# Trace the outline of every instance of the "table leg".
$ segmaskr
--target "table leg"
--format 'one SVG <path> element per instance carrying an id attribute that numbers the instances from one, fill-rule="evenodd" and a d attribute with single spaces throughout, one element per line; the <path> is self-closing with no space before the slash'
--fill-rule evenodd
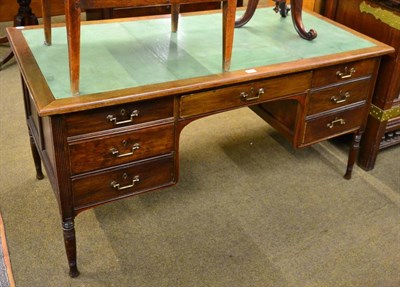
<path id="1" fill-rule="evenodd" d="M 352 170 L 357 157 L 357 155 L 359 150 L 362 133 L 360 130 L 353 135 L 353 140 L 352 140 L 349 152 L 348 161 L 345 175 L 344 176 L 345 179 L 351 179 Z"/>
<path id="2" fill-rule="evenodd" d="M 282 17 L 286 17 L 288 14 L 290 10 L 287 5 L 286 0 L 275 0 L 275 8 L 273 9 L 276 13 L 280 13 Z"/>
<path id="3" fill-rule="evenodd" d="M 70 75 L 70 82 L 71 92 L 73 96 L 79 95 L 79 88 L 80 66 L 80 24 L 81 9 L 79 4 L 81 0 L 66 0 L 65 8 L 66 22 L 68 46 L 69 61 Z"/>
<path id="4" fill-rule="evenodd" d="M 0 70 L 2 69 L 3 65 L 5 65 L 8 61 L 12 59 L 13 55 L 13 52 L 10 50 L 5 56 L 0 59 Z M 2 39 L 3 41 L 3 38 L 1 39 L 0 40 L 0 43 L 4 43 L 5 42 L 1 42 Z M 5 36 L 4 38 L 7 39 Z"/>
<path id="5" fill-rule="evenodd" d="M 44 30 L 45 40 L 44 44 L 49 46 L 52 44 L 51 31 L 51 5 L 50 1 L 46 0 L 41 0 L 42 13 Z"/>
<path id="6" fill-rule="evenodd" d="M 228 0 L 223 2 L 222 6 L 223 14 L 223 71 L 229 71 L 231 63 L 232 50 L 233 44 L 234 30 L 235 24 L 236 4 L 236 0 Z"/>
<path id="7" fill-rule="evenodd" d="M 65 219 L 62 223 L 64 240 L 67 256 L 69 265 L 69 273 L 70 277 L 74 278 L 78 276 L 79 276 L 80 273 L 77 268 L 77 260 L 76 239 L 75 233 L 74 220 L 70 218 L 69 219 Z"/>
<path id="8" fill-rule="evenodd" d="M 177 32 L 178 28 L 179 15 L 180 11 L 180 4 L 178 3 L 172 3 L 171 6 L 171 32 Z"/>
<path id="9" fill-rule="evenodd" d="M 38 20 L 36 16 L 32 12 L 31 8 L 30 7 L 31 0 L 17 0 L 18 3 L 20 7 L 19 6 L 18 14 L 15 16 L 14 21 L 14 26 L 21 26 L 36 25 L 38 24 Z"/>
<path id="10" fill-rule="evenodd" d="M 244 26 L 253 16 L 257 7 L 259 0 L 249 0 L 246 8 L 245 12 L 242 17 L 235 21 L 235 27 L 238 28 Z"/>
<path id="11" fill-rule="evenodd" d="M 38 24 L 38 22 L 37 17 L 33 14 L 31 9 L 30 6 L 31 0 L 18 0 L 19 8 L 18 13 L 14 18 L 14 26 L 21 26 L 34 25 Z M 4 57 L 0 59 L 0 71 L 2 67 L 2 66 L 8 62 L 13 56 L 13 52 L 10 50 Z M 8 41 L 7 37 L 4 37 L 0 38 L 0 43 L 7 43 Z"/>
<path id="12" fill-rule="evenodd" d="M 294 26 L 297 32 L 301 38 L 308 40 L 312 40 L 317 37 L 317 33 L 316 31 L 312 29 L 307 32 L 305 29 L 302 19 L 302 12 L 303 0 L 290 0 L 291 6 L 291 13 Z"/>
<path id="13" fill-rule="evenodd" d="M 312 29 L 307 32 L 305 29 L 302 19 L 302 12 L 303 0 L 290 0 L 291 6 L 290 10 L 292 11 L 291 16 L 292 14 L 292 20 L 295 28 L 300 37 L 307 40 L 313 40 L 317 35 L 316 31 Z M 235 21 L 235 27 L 238 28 L 244 26 L 253 16 L 257 7 L 259 0 L 249 0 L 246 10 L 243 16 Z M 280 13 L 282 17 L 286 17 L 288 13 L 289 9 L 288 9 L 286 4 L 287 0 L 274 0 L 276 4 L 275 11 Z"/>

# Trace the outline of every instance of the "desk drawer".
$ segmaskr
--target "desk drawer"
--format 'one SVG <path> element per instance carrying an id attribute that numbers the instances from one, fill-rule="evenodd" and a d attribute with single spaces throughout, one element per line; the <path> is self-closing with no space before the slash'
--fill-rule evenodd
<path id="1" fill-rule="evenodd" d="M 71 166 L 72 173 L 76 174 L 130 162 L 137 160 L 168 153 L 174 149 L 174 124 L 169 124 L 140 129 L 130 132 L 116 134 L 72 143 L 69 145 Z"/>
<path id="2" fill-rule="evenodd" d="M 147 161 L 139 164 L 127 165 L 107 171 L 81 177 L 77 177 L 72 180 L 73 196 L 75 210 L 81 209 L 109 201 L 144 192 L 175 184 L 175 177 L 174 156 L 164 156 L 163 158 Z"/>
<path id="3" fill-rule="evenodd" d="M 68 136 L 83 134 L 126 126 L 130 126 L 142 123 L 173 117 L 173 97 L 166 98 L 163 98 L 135 103 L 121 105 L 71 114 L 66 116 L 66 123 Z"/>
<path id="4" fill-rule="evenodd" d="M 203 92 L 182 96 L 180 103 L 180 115 L 182 118 L 201 115 L 229 109 L 236 107 L 245 106 L 271 100 L 275 98 L 298 93 L 303 92 L 310 88 L 311 80 L 311 72 L 306 72 L 293 75 L 273 78 L 265 80 L 242 84 L 231 87 L 224 88 Z"/>
<path id="5" fill-rule="evenodd" d="M 311 92 L 309 96 L 308 105 L 307 115 L 315 114 L 318 113 L 361 101 L 365 101 L 368 96 L 369 86 L 370 80 L 369 79 L 365 80 L 357 81 L 342 85 L 331 88 Z"/>
<path id="6" fill-rule="evenodd" d="M 310 144 L 336 136 L 346 133 L 350 132 L 359 128 L 364 120 L 366 105 L 362 105 L 355 108 L 346 110 L 307 120 L 305 124 L 304 132 L 303 136 L 302 145 Z"/>
<path id="7" fill-rule="evenodd" d="M 370 59 L 366 60 L 348 63 L 328 67 L 315 70 L 313 78 L 312 88 L 322 87 L 328 85 L 332 85 L 345 82 L 348 80 L 364 77 L 370 77 L 375 69 L 376 59 Z"/>

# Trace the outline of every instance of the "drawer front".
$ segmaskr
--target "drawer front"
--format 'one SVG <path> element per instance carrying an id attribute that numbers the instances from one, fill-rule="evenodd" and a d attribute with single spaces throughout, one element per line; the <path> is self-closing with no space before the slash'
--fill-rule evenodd
<path id="1" fill-rule="evenodd" d="M 138 124 L 173 117 L 173 97 L 169 97 L 167 98 L 161 98 L 154 100 L 145 101 L 137 103 L 126 104 L 89 111 L 75 113 L 66 116 L 67 135 L 70 136 L 88 133 Z"/>
<path id="2" fill-rule="evenodd" d="M 324 116 L 314 118 L 310 120 L 306 121 L 304 130 L 303 139 L 302 141 L 303 145 L 310 144 L 346 133 L 358 129 L 361 125 L 366 115 L 366 107 L 367 106 L 363 105 L 356 108 L 343 111 L 331 114 Z"/>
<path id="3" fill-rule="evenodd" d="M 358 81 L 334 87 L 313 92 L 309 95 L 307 115 L 315 114 L 321 112 L 326 111 L 343 106 L 361 101 L 366 101 L 368 94 L 370 81 L 368 79 L 366 80 Z"/>
<path id="4" fill-rule="evenodd" d="M 366 77 L 371 76 L 374 70 L 376 62 L 376 59 L 370 59 L 366 60 L 348 63 L 338 65 L 325 68 L 317 69 L 314 73 L 312 87 L 322 87 L 327 85 L 331 85 L 362 77 Z"/>
<path id="5" fill-rule="evenodd" d="M 84 141 L 74 142 L 69 145 L 71 166 L 72 173 L 75 174 L 117 165 L 133 161 L 171 152 L 174 148 L 174 124 L 169 124 L 140 129 L 130 132 L 105 136 Z"/>
<path id="6" fill-rule="evenodd" d="M 194 116 L 211 113 L 242 106 L 247 106 L 253 104 L 267 101 L 275 98 L 298 93 L 303 92 L 310 88 L 311 80 L 311 72 L 302 73 L 293 75 L 274 78 L 239 85 L 210 91 L 187 95 L 181 97 L 180 106 L 180 117 L 184 118 Z"/>
<path id="7" fill-rule="evenodd" d="M 148 161 L 144 163 L 136 164 L 113 169 L 107 172 L 103 172 L 83 177 L 73 179 L 72 182 L 74 205 L 75 210 L 77 210 L 131 195 L 148 191 L 171 185 L 175 183 L 175 177 L 174 156 L 168 156 L 156 160 Z"/>

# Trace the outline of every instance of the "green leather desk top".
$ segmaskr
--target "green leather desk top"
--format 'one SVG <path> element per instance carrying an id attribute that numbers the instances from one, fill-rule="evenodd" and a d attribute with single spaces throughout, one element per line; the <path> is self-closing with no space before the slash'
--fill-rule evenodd
<path id="1" fill-rule="evenodd" d="M 81 74 L 80 91 L 82 95 L 192 78 L 222 73 L 222 13 L 181 16 L 177 33 L 170 33 L 170 17 L 133 21 L 128 21 L 99 24 L 82 25 L 81 40 Z M 313 15 L 303 12 L 303 22 L 307 29 L 315 29 L 319 36 L 311 42 L 300 38 L 293 27 L 291 17 L 283 18 L 269 8 L 262 8 L 257 10 L 250 22 L 242 28 L 235 29 L 231 71 L 257 69 L 257 67 L 328 55 L 375 46 L 373 42 L 361 38 Z M 71 97 L 69 82 L 68 58 L 65 27 L 56 27 L 52 30 L 53 46 L 45 46 L 43 29 L 23 29 L 23 34 L 50 88 L 55 99 Z M 244 12 L 238 11 L 238 16 Z"/>

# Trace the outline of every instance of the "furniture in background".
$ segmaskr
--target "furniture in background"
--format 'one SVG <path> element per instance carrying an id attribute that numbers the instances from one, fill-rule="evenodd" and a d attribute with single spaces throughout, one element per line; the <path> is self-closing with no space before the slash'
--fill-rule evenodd
<path id="1" fill-rule="evenodd" d="M 393 52 L 393 48 L 358 34 L 343 33 L 343 29 L 314 15 L 307 18 L 320 26 L 320 33 L 334 33 L 335 37 L 320 38 L 329 41 L 305 41 L 298 37 L 291 37 L 290 45 L 284 40 L 292 35 L 292 21 L 281 21 L 282 29 L 279 35 L 264 32 L 274 19 L 274 12 L 270 8 L 257 10 L 266 16 L 254 18 L 252 24 L 253 33 L 247 33 L 246 29 L 236 29 L 237 37 L 247 41 L 236 44 L 231 72 L 223 73 L 219 68 L 219 50 L 213 45 L 206 45 L 208 54 L 204 54 L 204 43 L 218 38 L 215 28 L 221 17 L 220 13 L 204 13 L 188 16 L 182 32 L 181 44 L 189 39 L 196 42 L 185 47 L 176 44 L 172 37 L 169 44 L 153 49 L 152 39 L 162 37 L 166 32 L 151 29 L 153 35 L 150 39 L 146 32 L 138 33 L 136 29 L 164 23 L 166 18 L 130 21 L 128 25 L 114 25 L 122 20 L 107 21 L 102 28 L 106 35 L 117 34 L 129 46 L 135 43 L 142 52 L 124 57 L 123 48 L 105 36 L 95 35 L 96 44 L 90 53 L 106 51 L 108 58 L 106 63 L 97 60 L 98 54 L 87 64 L 85 88 L 89 94 L 70 96 L 67 59 L 56 68 L 53 59 L 60 59 L 60 49 L 53 51 L 41 45 L 36 33 L 38 28 L 27 27 L 23 29 L 7 28 L 8 34 L 21 71 L 26 117 L 34 162 L 38 179 L 43 178 L 41 164 L 43 163 L 59 205 L 70 276 L 78 276 L 75 229 L 75 217 L 84 210 L 119 199 L 171 186 L 177 183 L 179 174 L 179 139 L 182 129 L 193 121 L 214 114 L 238 108 L 250 107 L 274 126 L 297 147 L 305 147 L 344 134 L 353 134 L 345 176 L 349 180 L 356 156 L 361 135 L 365 126 L 381 56 Z M 81 27 L 89 34 L 95 33 L 97 25 L 86 24 Z M 142 61 L 141 70 L 130 64 Z M 201 27 L 202 33 L 190 33 Z M 62 29 L 55 29 L 53 33 L 63 33 Z M 275 53 L 284 48 L 287 53 Z M 90 39 L 82 38 L 82 45 Z M 62 52 L 67 54 L 67 44 Z M 120 79 L 123 84 L 116 88 Z M 160 59 L 168 59 L 160 64 Z"/>
<path id="2" fill-rule="evenodd" d="M 132 17 L 136 17 L 154 15 L 171 14 L 171 5 L 156 5 L 158 6 L 136 7 L 115 8 L 97 9 L 90 9 L 86 10 L 86 20 L 97 20 L 110 19 Z M 221 3 L 217 2 L 205 2 L 201 3 L 183 4 L 180 7 L 180 13 L 193 12 L 207 10 L 214 10 L 221 9 Z M 239 0 L 237 3 L 237 7 L 243 6 L 243 1 Z"/>
<path id="3" fill-rule="evenodd" d="M 7 63 L 8 61 L 12 59 L 13 55 L 12 50 L 10 50 L 4 57 L 0 58 L 0 70 L 1 70 L 3 65 Z M 0 38 L 0 44 L 3 44 L 8 43 L 8 40 L 6 36 Z"/>
<path id="4" fill-rule="evenodd" d="M 325 15 L 330 18 L 349 27 L 361 32 L 389 45 L 396 49 L 395 54 L 391 54 L 383 57 L 375 92 L 372 101 L 371 109 L 365 133 L 361 142 L 360 152 L 358 162 L 359 166 L 366 170 L 372 170 L 374 167 L 379 150 L 392 146 L 400 144 L 400 1 L 396 0 L 368 0 L 370 1 L 356 0 L 351 1 L 345 0 L 334 0 L 330 1 L 326 1 Z"/>
<path id="5" fill-rule="evenodd" d="M 14 20 L 14 27 L 18 26 L 37 25 L 38 21 L 36 17 L 32 12 L 30 5 L 31 0 L 17 0 L 17 1 L 19 5 L 18 13 L 15 15 Z M 13 54 L 11 50 L 4 56 L 4 57 L 0 59 L 0 71 L 2 67 L 2 66 L 8 62 L 13 56 Z M 6 36 L 0 38 L 0 44 L 7 43 L 8 43 L 8 40 Z"/>
<path id="6" fill-rule="evenodd" d="M 275 12 L 280 13 L 282 17 L 286 17 L 288 15 L 288 11 L 291 10 L 292 20 L 295 28 L 300 37 L 307 40 L 312 40 L 317 37 L 317 32 L 312 29 L 308 31 L 305 29 L 302 18 L 302 12 L 303 0 L 290 0 L 291 5 L 289 10 L 286 0 L 273 0 L 276 4 L 274 8 Z M 257 7 L 259 0 L 249 0 L 244 15 L 235 22 L 235 27 L 241 27 L 248 23 L 253 16 Z"/>
<path id="7" fill-rule="evenodd" d="M 137 6 L 136 7 L 157 5 L 162 4 L 171 4 L 171 31 L 176 33 L 178 26 L 179 11 L 181 4 L 190 3 L 201 3 L 205 0 L 144 0 L 140 1 L 136 0 L 123 1 L 107 0 L 66 0 L 65 5 L 65 10 L 69 57 L 70 79 L 71 91 L 72 95 L 79 95 L 80 65 L 80 29 L 81 23 L 80 19 L 82 9 L 97 9 L 104 8 L 127 7 Z M 233 41 L 235 15 L 236 11 L 236 0 L 211 0 L 207 2 L 222 2 L 222 27 L 223 31 L 222 40 L 222 66 L 224 71 L 228 71 L 230 67 Z M 45 41 L 46 45 L 51 45 L 51 25 L 50 0 L 42 0 L 42 11 L 45 35 Z"/>

